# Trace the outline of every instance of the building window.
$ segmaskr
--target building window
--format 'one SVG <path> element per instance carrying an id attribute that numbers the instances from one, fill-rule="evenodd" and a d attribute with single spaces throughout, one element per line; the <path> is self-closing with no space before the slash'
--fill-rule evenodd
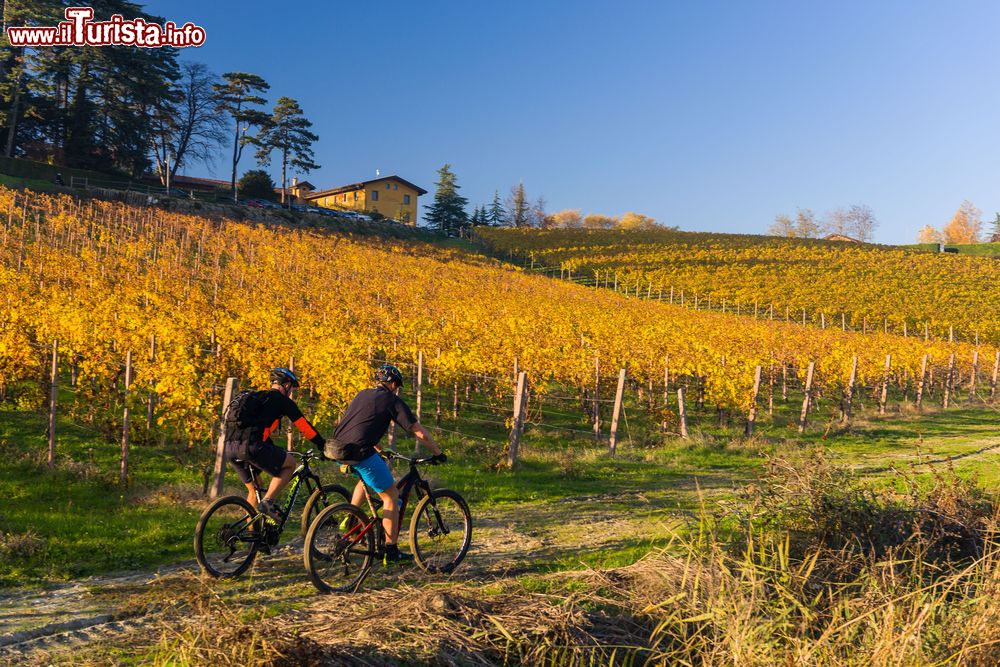
<path id="1" fill-rule="evenodd" d="M 391 185 L 390 183 L 386 183 L 386 188 L 387 190 L 390 189 Z"/>
<path id="2" fill-rule="evenodd" d="M 404 194 L 403 197 L 403 204 L 405 205 L 409 205 L 410 203 L 410 195 L 408 194 Z"/>
<path id="3" fill-rule="evenodd" d="M 353 200 L 356 202 L 358 198 L 358 193 L 355 191 L 353 194 Z"/>
<path id="4" fill-rule="evenodd" d="M 379 193 L 376 189 L 371 192 L 372 198 L 371 196 L 372 201 L 378 201 L 378 197 Z"/>
<path id="5" fill-rule="evenodd" d="M 394 190 L 398 190 L 398 184 L 393 184 L 393 188 Z"/>

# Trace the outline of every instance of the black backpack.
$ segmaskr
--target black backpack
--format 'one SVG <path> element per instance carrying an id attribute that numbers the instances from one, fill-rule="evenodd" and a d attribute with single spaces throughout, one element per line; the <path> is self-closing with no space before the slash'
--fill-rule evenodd
<path id="1" fill-rule="evenodd" d="M 270 423 L 263 411 L 271 398 L 271 392 L 267 390 L 254 391 L 249 390 L 239 393 L 228 405 L 225 412 L 225 427 L 227 440 L 251 440 L 253 434 L 262 432 Z"/>

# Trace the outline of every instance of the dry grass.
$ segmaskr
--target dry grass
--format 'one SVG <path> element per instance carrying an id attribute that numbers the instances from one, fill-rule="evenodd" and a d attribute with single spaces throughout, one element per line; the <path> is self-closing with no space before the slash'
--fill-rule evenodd
<path id="1" fill-rule="evenodd" d="M 11 558 L 15 557 L 26 558 L 34 557 L 44 549 L 46 544 L 44 539 L 30 529 L 26 532 L 17 534 L 0 532 L 0 558 Z"/>
<path id="2" fill-rule="evenodd" d="M 165 627 L 151 654 L 153 664 L 276 665 L 344 664 L 349 665 L 437 664 L 442 665 L 795 665 L 1000 665 L 1000 546 L 994 502 L 947 470 L 924 483 L 902 474 L 894 487 L 870 488 L 819 457 L 795 467 L 776 460 L 726 517 L 706 512 L 666 547 L 625 568 L 557 573 L 528 578 L 373 591 L 368 595 L 319 597 L 307 607 L 261 624 L 262 611 L 240 613 L 205 591 L 180 626 Z"/>

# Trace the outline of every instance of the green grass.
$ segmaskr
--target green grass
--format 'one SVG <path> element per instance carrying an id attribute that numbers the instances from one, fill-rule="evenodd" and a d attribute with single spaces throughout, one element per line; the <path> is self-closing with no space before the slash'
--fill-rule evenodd
<path id="1" fill-rule="evenodd" d="M 980 256 L 989 256 L 993 257 L 1000 256 L 1000 243 L 992 243 L 964 244 L 945 244 L 945 248 L 956 248 L 959 254 L 964 254 Z M 913 248 L 930 252 L 938 252 L 938 244 L 914 244 L 901 247 Z"/>
<path id="2" fill-rule="evenodd" d="M 0 562 L 0 585 L 20 584 L 41 579 L 61 579 L 117 570 L 141 568 L 191 557 L 190 534 L 199 510 L 171 501 L 169 494 L 161 498 L 151 491 L 179 488 L 200 489 L 202 476 L 198 463 L 192 463 L 182 448 L 133 447 L 130 453 L 132 481 L 126 489 L 118 484 L 120 446 L 63 419 L 57 425 L 57 469 L 46 468 L 46 416 L 30 412 L 7 409 L 0 411 L 0 453 L 5 463 L 0 468 L 0 497 L 5 498 L 0 513 L 0 534 L 37 536 L 41 543 L 7 550 Z"/>
<path id="3" fill-rule="evenodd" d="M 61 186 L 57 186 L 50 180 L 41 180 L 0 174 L 0 185 L 11 188 L 22 189 L 27 189 L 44 192 L 61 192 L 66 189 Z"/>
<path id="4" fill-rule="evenodd" d="M 795 455 L 823 446 L 831 460 L 865 474 L 882 475 L 890 464 L 903 468 L 930 458 L 967 454 L 996 440 L 997 411 L 988 405 L 944 410 L 929 405 L 922 415 L 910 410 L 880 418 L 865 412 L 847 428 L 838 425 L 836 403 L 822 399 L 812 414 L 806 435 L 795 429 L 801 399 L 791 394 L 785 403 L 776 399 L 773 418 L 762 408 L 757 434 L 750 441 L 736 435 L 743 424 L 740 415 L 728 415 L 722 427 L 713 408 L 689 408 L 692 437 L 687 441 L 659 432 L 631 391 L 624 406 L 629 425 L 622 424 L 617 455 L 608 454 L 606 434 L 600 442 L 580 432 L 557 429 L 587 429 L 586 418 L 571 411 L 546 416 L 542 426 L 529 424 L 522 439 L 519 462 L 514 472 L 501 465 L 508 436 L 503 424 L 487 423 L 505 409 L 464 407 L 456 421 L 444 410 L 442 443 L 449 456 L 449 465 L 422 469 L 435 485 L 455 489 L 469 500 L 474 516 L 517 522 L 519 531 L 551 535 L 564 547 L 539 554 L 545 569 L 616 566 L 632 562 L 652 548 L 663 547 L 672 529 L 664 524 L 668 517 L 696 513 L 702 495 L 715 500 L 760 472 L 766 455 Z M 57 466 L 51 472 L 46 465 L 45 414 L 0 405 L 0 498 L 0 586 L 21 585 L 131 569 L 146 569 L 193 558 L 191 539 L 197 516 L 209 500 L 202 493 L 212 457 L 205 445 L 188 448 L 167 438 L 135 443 L 130 453 L 131 479 L 127 488 L 118 483 L 120 443 L 61 417 L 57 427 Z M 1000 456 L 984 455 L 959 459 L 953 465 L 964 475 L 978 475 L 987 486 L 1000 486 Z M 621 536 L 604 539 L 599 550 L 565 546 L 589 544 L 588 525 L 606 520 L 612 514 L 626 519 Z M 316 467 L 324 482 L 353 483 L 327 462 Z M 433 398 L 424 394 L 424 423 L 434 426 Z M 228 472 L 226 493 L 244 493 L 233 474 Z M 396 447 L 402 452 L 413 451 L 413 439 L 399 439 Z"/>
<path id="5" fill-rule="evenodd" d="M 9 176 L 36 181 L 40 181 L 51 184 L 57 173 L 61 173 L 68 186 L 72 177 L 86 178 L 100 180 L 120 180 L 129 178 L 123 174 L 111 172 L 107 173 L 85 169 L 62 166 L 19 158 L 13 158 L 0 156 L 0 173 Z"/>

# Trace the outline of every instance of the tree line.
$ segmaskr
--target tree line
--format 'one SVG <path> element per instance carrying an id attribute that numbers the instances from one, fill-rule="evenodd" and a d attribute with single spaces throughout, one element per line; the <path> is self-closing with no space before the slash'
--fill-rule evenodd
<path id="1" fill-rule="evenodd" d="M 940 230 L 929 224 L 925 225 L 919 230 L 917 239 L 919 243 L 973 244 L 983 242 L 986 236 L 981 211 L 971 202 L 965 199 L 949 222 L 943 226 Z M 992 230 L 988 235 L 988 240 L 992 242 L 1000 242 L 1000 213 L 997 213 L 992 223 Z"/>
<path id="2" fill-rule="evenodd" d="M 232 145 L 230 188 L 237 198 L 237 170 L 245 148 L 252 146 L 257 163 L 268 166 L 276 155 L 281 167 L 283 194 L 289 166 L 304 173 L 319 167 L 313 161 L 312 146 L 318 139 L 297 100 L 281 95 L 270 112 L 264 108 L 270 84 L 258 75 L 234 71 L 218 76 L 201 63 L 179 61 L 177 48 L 144 49 L 137 47 L 11 47 L 4 34 L 0 41 L 0 133 L 4 155 L 46 159 L 57 164 L 120 174 L 138 178 L 152 170 L 167 188 L 181 168 L 200 163 L 212 164 L 226 145 Z M 4 4 L 6 25 L 57 25 L 69 3 L 56 0 L 10 0 Z M 162 24 L 164 19 L 145 12 L 141 5 L 123 0 L 98 0 L 92 3 L 96 20 L 106 20 L 115 14 Z"/>
<path id="3" fill-rule="evenodd" d="M 799 208 L 794 216 L 783 214 L 777 215 L 768 231 L 770 235 L 791 238 L 818 238 L 822 236 L 837 235 L 855 239 L 862 242 L 871 242 L 878 222 L 871 208 L 862 204 L 857 204 L 847 207 L 837 208 L 820 218 L 809 208 Z"/>
<path id="4" fill-rule="evenodd" d="M 528 197 L 523 183 L 512 186 L 507 196 L 502 200 L 497 189 L 490 203 L 475 206 L 471 214 L 467 211 L 468 199 L 458 193 L 457 179 L 449 164 L 445 164 L 438 172 L 438 180 L 433 201 L 426 209 L 425 221 L 428 226 L 439 232 L 454 236 L 465 236 L 473 227 L 562 228 L 610 229 L 637 230 L 662 227 L 651 217 L 631 212 L 616 217 L 593 213 L 585 215 L 578 209 L 566 209 L 551 213 L 546 211 L 546 201 L 543 195 L 532 200 Z"/>

